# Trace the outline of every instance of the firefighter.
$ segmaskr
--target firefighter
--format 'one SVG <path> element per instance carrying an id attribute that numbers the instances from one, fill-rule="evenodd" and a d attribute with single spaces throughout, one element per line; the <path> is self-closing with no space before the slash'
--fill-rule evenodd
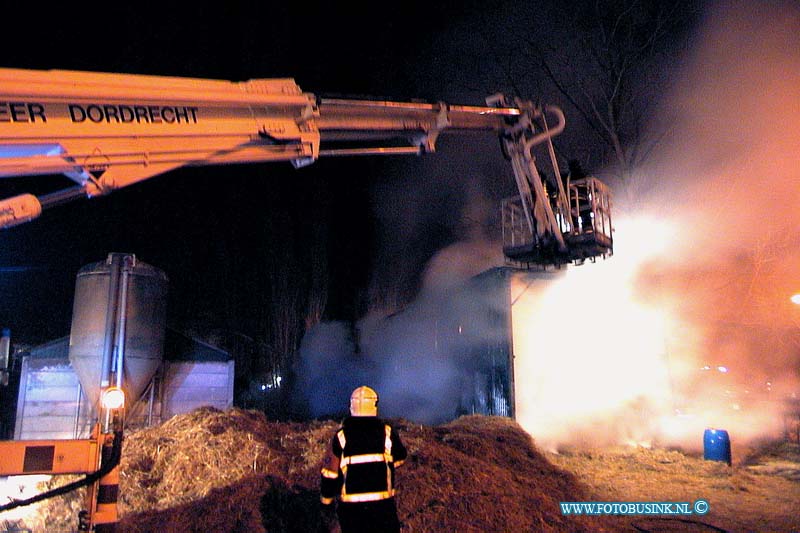
<path id="1" fill-rule="evenodd" d="M 407 452 L 396 430 L 377 416 L 378 393 L 366 386 L 360 386 L 352 392 L 350 400 L 350 416 L 346 418 L 331 440 L 321 472 L 320 492 L 324 527 L 331 528 L 335 503 L 338 498 L 336 513 L 342 533 L 398 533 L 400 528 L 394 496 L 394 470 L 407 458 Z"/>

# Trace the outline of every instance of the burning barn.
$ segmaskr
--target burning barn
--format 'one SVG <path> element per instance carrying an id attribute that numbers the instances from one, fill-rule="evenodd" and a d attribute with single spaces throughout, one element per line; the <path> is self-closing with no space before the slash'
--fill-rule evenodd
<path id="1" fill-rule="evenodd" d="M 497 267 L 473 277 L 450 297 L 442 318 L 452 330 L 452 345 L 448 347 L 462 370 L 462 385 L 458 414 L 485 414 L 507 416 L 516 418 L 520 407 L 517 402 L 518 388 L 515 378 L 515 341 L 526 324 L 515 315 L 516 305 L 527 287 L 518 283 L 518 270 L 508 267 Z M 559 272 L 532 271 L 525 273 L 526 285 L 545 282 L 558 276 Z"/>
<path id="2" fill-rule="evenodd" d="M 519 385 L 515 379 L 515 334 L 526 325 L 516 317 L 518 290 L 514 268 L 499 267 L 488 270 L 460 285 L 442 290 L 425 290 L 415 302 L 400 312 L 385 316 L 369 316 L 358 323 L 354 331 L 345 324 L 323 322 L 307 333 L 300 348 L 300 359 L 295 371 L 297 378 L 296 396 L 308 415 L 318 417 L 344 414 L 343 393 L 367 382 L 381 392 L 381 415 L 430 424 L 447 422 L 465 414 L 497 415 L 517 418 L 519 413 Z M 526 273 L 530 283 L 545 283 L 559 276 L 559 272 L 538 271 Z"/>

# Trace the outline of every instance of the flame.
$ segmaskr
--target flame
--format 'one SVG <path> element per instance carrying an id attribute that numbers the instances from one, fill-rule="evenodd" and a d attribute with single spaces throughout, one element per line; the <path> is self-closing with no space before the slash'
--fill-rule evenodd
<path id="1" fill-rule="evenodd" d="M 570 269 L 556 281 L 520 280 L 516 287 L 519 298 L 514 308 L 516 405 L 519 420 L 535 438 L 555 444 L 585 439 L 640 443 L 674 441 L 684 446 L 701 444 L 704 427 L 726 428 L 737 441 L 780 435 L 788 401 L 800 397 L 800 313 L 796 304 L 800 274 L 800 234 L 796 222 L 800 187 L 800 61 L 800 8 L 787 2 L 768 6 L 739 1 L 719 4 L 709 10 L 672 87 L 663 96 L 663 115 L 654 122 L 654 131 L 667 131 L 645 166 L 638 168 L 615 205 L 615 256 L 599 264 Z"/>
<path id="2" fill-rule="evenodd" d="M 689 230 L 674 220 L 632 217 L 616 223 L 615 256 L 592 265 L 569 269 L 560 276 L 517 275 L 512 282 L 512 323 L 514 343 L 517 421 L 542 445 L 555 451 L 562 444 L 610 445 L 623 443 L 648 447 L 656 443 L 698 448 L 705 427 L 733 427 L 738 438 L 750 439 L 775 431 L 778 424 L 774 405 L 758 402 L 764 399 L 742 388 L 746 355 L 736 345 L 724 350 L 709 351 L 709 329 L 674 301 L 678 296 L 690 300 L 703 296 L 691 291 L 668 298 L 650 296 L 639 278 L 651 263 L 674 261 L 670 253 Z M 733 362 L 734 366 L 716 361 L 699 362 L 713 355 Z M 765 391 L 772 391 L 772 383 L 766 380 Z"/>
<path id="3" fill-rule="evenodd" d="M 622 440 L 648 444 L 653 437 L 648 427 L 652 409 L 667 409 L 671 398 L 668 362 L 666 358 L 666 337 L 672 320 L 667 311 L 653 307 L 637 298 L 633 288 L 638 265 L 668 247 L 675 228 L 651 219 L 619 221 L 615 256 L 585 267 L 572 268 L 558 278 L 536 280 L 520 274 L 512 282 L 512 322 L 514 344 L 517 418 L 522 426 L 541 442 L 550 445 L 573 439 L 572 433 L 582 434 L 601 422 L 607 427 L 600 440 Z"/>

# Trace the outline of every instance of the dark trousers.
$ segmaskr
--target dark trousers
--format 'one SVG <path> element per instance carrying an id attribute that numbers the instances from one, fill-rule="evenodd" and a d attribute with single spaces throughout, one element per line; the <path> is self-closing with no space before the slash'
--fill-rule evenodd
<path id="1" fill-rule="evenodd" d="M 394 498 L 372 502 L 354 503 L 338 502 L 337 514 L 342 533 L 399 533 L 400 527 Z"/>

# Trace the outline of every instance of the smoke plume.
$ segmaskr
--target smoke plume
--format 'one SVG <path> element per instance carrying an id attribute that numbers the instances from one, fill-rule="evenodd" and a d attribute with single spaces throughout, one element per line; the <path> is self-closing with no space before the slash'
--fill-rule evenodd
<path id="1" fill-rule="evenodd" d="M 785 429 L 800 394 L 800 309 L 789 300 L 800 288 L 800 230 L 794 222 L 800 199 L 800 80 L 800 11 L 795 4 L 724 2 L 709 10 L 669 94 L 661 95 L 663 107 L 651 130 L 662 139 L 647 165 L 639 168 L 627 186 L 615 192 L 615 256 L 600 264 L 569 270 L 561 281 L 523 281 L 514 314 L 518 420 L 542 444 L 553 449 L 565 444 L 671 444 L 698 449 L 705 427 L 727 428 L 735 445 L 753 439 L 778 436 Z"/>
<path id="2" fill-rule="evenodd" d="M 501 244 L 487 239 L 486 230 L 497 216 L 497 202 L 486 198 L 481 182 L 486 179 L 455 158 L 444 171 L 424 167 L 407 179 L 418 186 L 388 183 L 376 195 L 388 201 L 378 203 L 379 215 L 388 230 L 398 232 L 383 250 L 379 262 L 383 271 L 376 274 L 390 294 L 383 293 L 375 297 L 369 313 L 354 324 L 322 323 L 312 329 L 302 340 L 294 394 L 295 410 L 312 417 L 346 414 L 350 391 L 361 385 L 368 385 L 380 393 L 380 415 L 390 417 L 400 417 L 422 423 L 438 423 L 450 420 L 463 413 L 462 394 L 472 374 L 470 345 L 504 334 L 480 320 L 471 320 L 467 331 L 459 322 L 465 314 L 464 284 L 478 274 L 502 263 Z M 409 280 L 399 273 L 417 270 L 418 288 L 412 298 L 391 292 L 409 292 Z M 421 250 L 430 247 L 440 248 L 420 266 L 418 256 Z M 425 231 L 435 224 L 439 231 Z M 453 174 L 461 174 L 458 180 L 453 180 Z"/>
<path id="3" fill-rule="evenodd" d="M 661 114 L 653 122 L 653 133 L 662 138 L 653 156 L 615 196 L 615 255 L 609 259 L 552 273 L 517 274 L 510 283 L 516 418 L 540 444 L 554 449 L 563 444 L 677 444 L 693 449 L 701 445 L 704 427 L 728 428 L 733 443 L 781 433 L 788 407 L 800 396 L 800 308 L 788 299 L 800 290 L 800 226 L 794 223 L 800 192 L 800 9 L 792 3 L 721 2 L 709 10 L 667 94 L 652 96 L 662 100 Z M 501 341 L 508 332 L 482 320 L 482 302 L 473 310 L 452 295 L 468 277 L 501 263 L 499 243 L 490 243 L 481 232 L 461 232 L 462 241 L 441 251 L 428 263 L 420 295 L 400 313 L 373 312 L 353 328 L 335 324 L 322 325 L 303 340 L 300 385 L 313 415 L 345 412 L 349 392 L 364 381 L 382 393 L 382 414 L 430 423 L 457 416 L 471 352 L 488 339 Z M 460 327 L 466 315 L 470 331 L 466 336 Z"/>
<path id="4" fill-rule="evenodd" d="M 351 328 L 344 323 L 322 323 L 309 332 L 303 340 L 300 351 L 300 364 L 296 371 L 299 397 L 307 414 L 314 417 L 346 414 L 349 394 L 357 386 L 366 384 L 380 393 L 380 415 L 390 417 L 400 417 L 422 423 L 439 423 L 451 420 L 464 412 L 462 397 L 472 376 L 471 346 L 505 333 L 481 320 L 470 319 L 468 331 L 463 326 L 462 317 L 466 314 L 464 299 L 454 298 L 469 279 L 498 263 L 499 244 L 482 241 L 457 242 L 439 252 L 428 264 L 423 287 L 415 300 L 403 310 L 389 314 L 381 310 L 372 311 Z"/>
<path id="5" fill-rule="evenodd" d="M 671 120 L 670 132 L 648 167 L 639 169 L 639 189 L 648 191 L 635 202 L 622 206 L 623 215 L 635 219 L 644 213 L 669 225 L 674 233 L 667 249 L 643 264 L 636 279 L 637 297 L 669 313 L 676 322 L 667 337 L 676 406 L 704 415 L 703 423 L 723 425 L 745 439 L 781 431 L 788 408 L 800 392 L 800 308 L 789 300 L 800 288 L 800 230 L 795 222 L 800 201 L 800 66 L 800 9 L 793 3 L 725 2 L 710 11 L 661 118 L 661 125 Z"/>

